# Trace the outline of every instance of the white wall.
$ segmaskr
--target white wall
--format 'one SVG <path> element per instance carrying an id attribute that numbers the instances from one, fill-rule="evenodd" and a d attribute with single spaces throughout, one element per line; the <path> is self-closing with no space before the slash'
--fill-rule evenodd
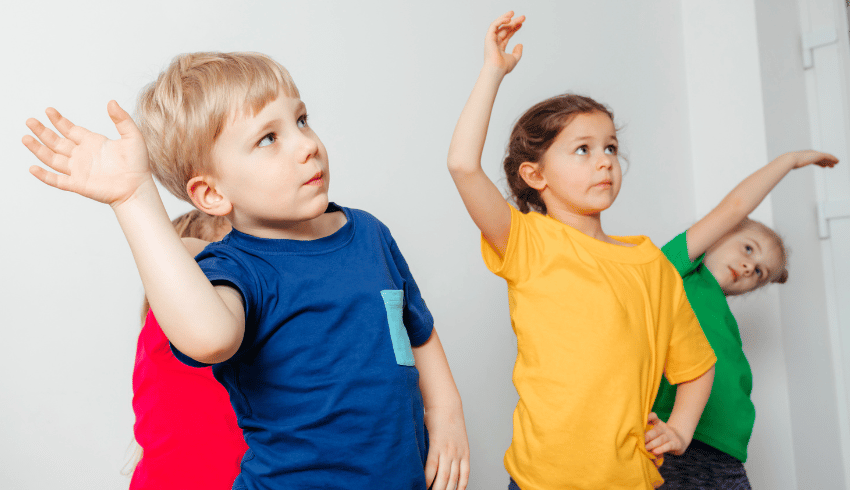
<path id="1" fill-rule="evenodd" d="M 508 481 L 501 460 L 510 439 L 511 414 L 517 397 L 510 380 L 515 353 L 503 281 L 488 273 L 480 260 L 477 230 L 466 215 L 444 165 L 450 134 L 480 68 L 483 34 L 493 18 L 516 5 L 502 1 L 452 2 L 440 0 L 412 7 L 400 2 L 245 2 L 158 1 L 122 7 L 106 2 L 53 2 L 5 7 L 0 39 L 8 49 L 1 120 L 4 192 L 0 196 L 9 223 L 2 242 L 4 334 L 0 349 L 0 488 L 28 489 L 61 488 L 111 489 L 125 487 L 129 479 L 119 474 L 132 436 L 131 377 L 142 290 L 128 249 L 109 208 L 48 188 L 25 171 L 35 160 L 19 142 L 27 116 L 43 117 L 43 108 L 51 104 L 76 122 L 114 137 L 104 106 L 111 97 L 131 109 L 136 95 L 176 53 L 203 50 L 252 50 L 268 53 L 288 67 L 299 86 L 315 128 L 328 149 L 334 177 L 331 198 L 342 204 L 368 210 L 390 225 L 431 307 L 463 399 L 472 451 L 472 489 L 503 488 Z M 648 234 L 659 246 L 689 225 L 768 155 L 763 141 L 755 150 L 737 133 L 719 159 L 710 159 L 697 135 L 725 134 L 737 119 L 698 116 L 718 101 L 697 89 L 702 51 L 696 38 L 700 2 L 644 1 L 523 1 L 528 22 L 516 39 L 526 45 L 522 62 L 504 83 L 494 113 L 484 159 L 489 174 L 504 188 L 499 162 L 512 121 L 529 105 L 559 92 L 578 91 L 611 105 L 622 126 L 621 141 L 631 163 L 619 200 L 605 216 L 605 230 L 612 234 Z M 776 336 L 776 292 L 770 290 L 736 307 L 756 374 L 757 429 L 749 471 L 764 488 L 785 488 L 777 480 L 794 475 L 782 344 Z M 745 70 L 744 129 L 764 140 L 758 74 Z M 728 2 L 723 6 L 744 16 L 724 15 L 718 26 L 731 19 L 751 46 L 755 38 L 752 2 Z M 732 61 L 759 66 L 753 50 L 743 49 Z M 164 195 L 173 217 L 189 207 Z M 719 7 L 705 7 L 720 21 Z"/>

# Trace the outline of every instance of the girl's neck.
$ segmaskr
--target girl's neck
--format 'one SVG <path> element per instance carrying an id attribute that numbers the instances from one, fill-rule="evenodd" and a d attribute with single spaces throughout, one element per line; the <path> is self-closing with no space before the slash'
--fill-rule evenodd
<path id="1" fill-rule="evenodd" d="M 602 231 L 601 220 L 601 213 L 583 214 L 574 210 L 561 206 L 553 206 L 551 207 L 547 205 L 547 215 L 566 225 L 571 227 L 590 237 L 606 243 L 623 246 L 633 246 L 633 245 L 618 241 L 610 237 Z"/>

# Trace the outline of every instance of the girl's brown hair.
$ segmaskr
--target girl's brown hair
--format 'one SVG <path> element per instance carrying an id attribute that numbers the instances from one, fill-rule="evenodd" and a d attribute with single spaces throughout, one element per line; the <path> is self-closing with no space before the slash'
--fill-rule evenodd
<path id="1" fill-rule="evenodd" d="M 561 94 L 538 103 L 526 111 L 516 122 L 511 133 L 503 165 L 512 197 L 521 212 L 526 213 L 532 210 L 546 214 L 546 207 L 536 190 L 530 187 L 519 174 L 519 166 L 525 162 L 539 163 L 543 155 L 553 143 L 558 134 L 568 125 L 577 114 L 587 114 L 595 112 L 604 113 L 614 120 L 613 112 L 602 104 L 590 98 L 574 94 Z"/>

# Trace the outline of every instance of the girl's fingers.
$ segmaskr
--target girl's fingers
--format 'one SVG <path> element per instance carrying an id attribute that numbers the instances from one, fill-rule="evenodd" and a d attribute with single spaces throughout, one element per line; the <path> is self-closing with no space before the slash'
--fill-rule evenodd
<path id="1" fill-rule="evenodd" d="M 431 455 L 430 450 L 426 461 L 425 470 L 425 477 L 427 486 L 430 488 L 436 476 L 438 468 L 437 461 L 437 457 Z"/>
<path id="2" fill-rule="evenodd" d="M 45 112 L 51 122 L 61 135 L 79 145 L 81 142 L 86 130 L 75 125 L 69 120 L 63 116 L 54 108 L 48 108 Z"/>
<path id="3" fill-rule="evenodd" d="M 43 163 L 52 169 L 63 174 L 67 174 L 67 159 L 55 153 L 45 146 L 39 143 L 36 139 L 26 134 L 22 139 L 22 143 Z"/>
<path id="4" fill-rule="evenodd" d="M 447 490 L 457 490 L 458 486 L 458 481 L 460 472 L 459 465 L 458 461 L 456 460 L 452 462 L 447 486 Z"/>

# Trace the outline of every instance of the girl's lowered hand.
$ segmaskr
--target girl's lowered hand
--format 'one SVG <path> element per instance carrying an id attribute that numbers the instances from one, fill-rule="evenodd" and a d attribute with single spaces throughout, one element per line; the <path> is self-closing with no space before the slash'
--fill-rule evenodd
<path id="1" fill-rule="evenodd" d="M 39 160 L 55 172 L 50 172 L 38 166 L 30 166 L 30 173 L 46 184 L 59 189 L 72 192 L 115 207 L 128 200 L 146 183 L 153 184 L 149 166 L 147 149 L 142 135 L 130 116 L 114 101 L 110 101 L 107 110 L 120 135 L 119 140 L 112 140 L 74 124 L 53 108 L 48 108 L 45 114 L 63 137 L 58 135 L 34 118 L 27 119 L 26 125 L 41 142 L 29 135 L 23 137 L 22 142 Z"/>
<path id="2" fill-rule="evenodd" d="M 648 415 L 648 423 L 653 427 L 645 433 L 645 448 L 649 451 L 658 456 L 668 452 L 677 455 L 683 454 L 690 442 L 685 440 L 675 429 L 668 424 L 664 422 L 653 412 Z"/>
<path id="3" fill-rule="evenodd" d="M 510 39 L 521 27 L 525 19 L 524 14 L 513 19 L 514 11 L 509 11 L 494 21 L 488 29 L 485 39 L 485 65 L 492 66 L 504 74 L 510 73 L 520 60 L 523 48 L 521 44 L 517 44 L 513 49 L 511 53 L 506 52 L 507 43 Z"/>

